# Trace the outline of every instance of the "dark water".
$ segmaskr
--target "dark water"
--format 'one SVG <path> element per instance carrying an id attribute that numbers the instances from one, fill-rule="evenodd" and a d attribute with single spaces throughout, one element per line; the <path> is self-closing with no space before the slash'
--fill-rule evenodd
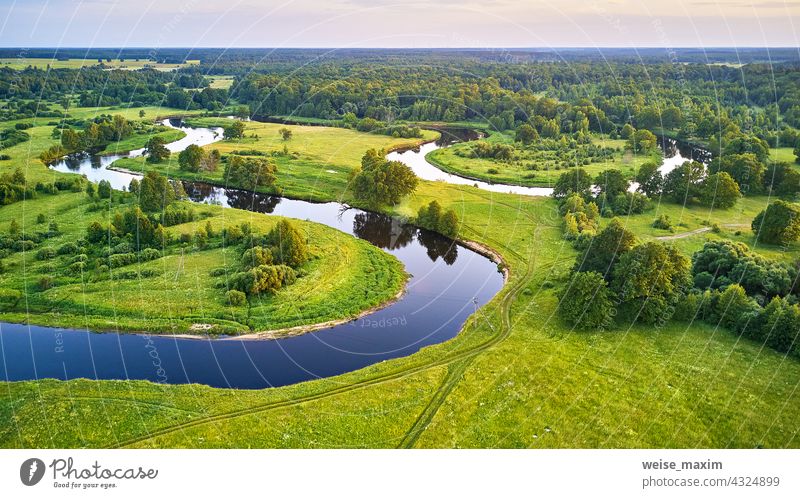
<path id="1" fill-rule="evenodd" d="M 668 159 L 678 157 L 685 161 L 696 161 L 707 165 L 712 160 L 712 154 L 709 150 L 684 142 L 662 136 L 660 135 L 658 143 L 663 152 L 665 158 Z"/>
<path id="2" fill-rule="evenodd" d="M 348 372 L 385 360 L 409 355 L 422 347 L 442 342 L 455 336 L 469 315 L 493 297 L 503 285 L 502 276 L 490 260 L 437 234 L 413 227 L 386 216 L 350 208 L 337 203 L 318 204 L 189 182 L 184 187 L 192 200 L 309 220 L 327 225 L 368 241 L 397 257 L 412 276 L 401 300 L 360 320 L 303 335 L 276 340 L 190 339 L 151 335 L 102 333 L 0 323 L 0 356 L 3 360 L 2 378 L 6 380 L 25 380 L 46 378 L 143 379 L 166 383 L 199 383 L 217 387 L 258 388 L 284 385 Z M 105 172 L 121 183 L 123 178 L 101 166 L 94 169 L 88 157 L 76 169 L 90 168 L 98 178 Z"/>

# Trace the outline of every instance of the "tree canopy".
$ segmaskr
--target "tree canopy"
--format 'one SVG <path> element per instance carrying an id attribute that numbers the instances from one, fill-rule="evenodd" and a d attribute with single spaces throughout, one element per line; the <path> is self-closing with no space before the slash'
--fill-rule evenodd
<path id="1" fill-rule="evenodd" d="M 356 198 L 373 205 L 387 204 L 392 205 L 398 204 L 403 197 L 410 194 L 416 189 L 418 181 L 417 177 L 409 167 L 398 161 L 388 161 L 384 158 L 383 151 L 378 151 L 370 148 L 363 157 L 360 171 L 356 173 L 353 179 L 353 190 Z"/>

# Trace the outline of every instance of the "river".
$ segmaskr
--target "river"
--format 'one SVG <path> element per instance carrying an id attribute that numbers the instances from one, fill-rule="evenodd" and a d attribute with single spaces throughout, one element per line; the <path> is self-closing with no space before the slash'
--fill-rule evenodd
<path id="1" fill-rule="evenodd" d="M 218 387 L 251 389 L 285 385 L 350 372 L 381 361 L 409 355 L 426 346 L 443 342 L 457 335 L 468 316 L 490 300 L 503 286 L 503 276 L 488 258 L 435 233 L 408 225 L 387 216 L 351 208 L 338 203 L 314 203 L 185 181 L 184 187 L 192 200 L 317 222 L 366 240 L 398 258 L 411 276 L 404 296 L 398 301 L 359 320 L 302 335 L 274 340 L 196 339 L 157 335 L 121 333 L 52 328 L 20 324 L 0 323 L 0 354 L 4 360 L 4 379 L 9 381 L 47 378 L 140 379 L 163 383 L 197 383 Z M 53 166 L 56 170 L 85 174 L 93 181 L 108 180 L 119 190 L 136 176 L 107 169 L 108 165 L 125 154 L 63 161 Z M 207 144 L 217 140 L 218 130 L 187 128 L 177 121 L 166 121 L 166 125 L 182 129 L 188 135 L 180 141 L 184 147 L 190 143 Z"/>
<path id="2" fill-rule="evenodd" d="M 507 193 L 531 196 L 550 196 L 554 190 L 549 187 L 530 187 L 490 183 L 463 177 L 446 172 L 429 162 L 425 157 L 432 151 L 449 146 L 460 141 L 477 139 L 481 136 L 472 130 L 464 129 L 447 129 L 442 131 L 442 139 L 424 144 L 418 148 L 393 152 L 388 155 L 388 159 L 402 162 L 411 168 L 419 178 L 430 181 L 441 181 L 453 184 L 474 186 L 483 190 L 500 193 Z M 663 156 L 663 161 L 659 171 L 665 175 L 686 161 L 693 159 L 705 163 L 710 159 L 710 155 L 702 149 L 692 147 L 668 138 L 662 138 L 659 143 Z M 633 184 L 632 191 L 637 187 Z"/>
<path id="3" fill-rule="evenodd" d="M 359 320 L 293 337 L 274 340 L 193 339 L 160 335 L 121 333 L 52 328 L 20 324 L 0 323 L 0 352 L 4 360 L 4 379 L 9 381 L 48 378 L 141 379 L 164 383 L 197 383 L 218 387 L 254 389 L 284 385 L 346 373 L 385 360 L 409 355 L 424 347 L 454 338 L 469 315 L 490 300 L 503 286 L 503 277 L 488 258 L 435 233 L 411 226 L 384 215 L 354 209 L 338 203 L 314 203 L 231 189 L 226 189 L 199 182 L 183 182 L 190 200 L 317 222 L 364 239 L 398 258 L 412 276 L 402 299 Z M 476 186 L 485 190 L 542 196 L 549 195 L 551 189 L 488 184 L 447 174 L 424 160 L 426 153 L 459 140 L 478 138 L 474 133 L 450 131 L 437 142 L 423 145 L 417 150 L 391 153 L 388 158 L 405 162 L 423 179 Z M 108 180 L 115 189 L 126 188 L 135 174 L 107 169 L 118 158 L 141 156 L 141 149 L 125 154 L 71 158 L 53 165 L 53 170 L 83 174 L 92 181 Z M 190 144 L 207 145 L 220 139 L 222 129 L 189 128 L 177 120 L 163 120 L 164 125 L 183 130 L 187 136 L 166 146 L 176 153 Z M 661 143 L 665 153 L 664 174 L 693 155 L 702 160 L 702 153 L 668 140 Z"/>

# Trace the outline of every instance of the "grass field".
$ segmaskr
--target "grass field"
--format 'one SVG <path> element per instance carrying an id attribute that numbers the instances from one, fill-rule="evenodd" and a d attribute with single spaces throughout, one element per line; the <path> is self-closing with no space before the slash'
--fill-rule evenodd
<path id="1" fill-rule="evenodd" d="M 211 80 L 210 87 L 216 89 L 229 89 L 232 85 L 234 81 L 234 76 L 226 76 L 209 76 L 208 78 Z"/>
<path id="2" fill-rule="evenodd" d="M 240 140 L 223 141 L 204 147 L 208 149 L 217 149 L 224 154 L 234 151 L 254 151 L 271 154 L 278 154 L 274 158 L 279 171 L 277 186 L 289 197 L 312 200 L 329 200 L 333 198 L 351 201 L 348 187 L 351 172 L 360 166 L 361 159 L 365 151 L 371 148 L 390 150 L 397 147 L 411 145 L 436 138 L 436 132 L 424 131 L 424 139 L 401 139 L 382 135 L 362 133 L 346 129 L 316 126 L 283 125 L 270 123 L 248 122 L 245 132 L 246 137 Z M 153 169 L 171 177 L 195 180 L 202 180 L 224 185 L 223 168 L 211 173 L 194 173 L 181 171 L 175 158 L 165 163 L 153 165 L 145 162 L 142 158 L 132 159 L 124 158 L 115 162 L 115 166 L 137 171 Z M 215 118 L 190 118 L 185 121 L 193 126 L 223 126 L 231 120 Z M 279 133 L 280 128 L 288 128 L 293 131 L 291 140 L 283 141 Z M 283 154 L 284 146 L 289 154 Z"/>
<path id="3" fill-rule="evenodd" d="M 796 160 L 797 158 L 794 153 L 794 149 L 790 147 L 781 147 L 779 148 L 770 149 L 770 158 L 774 161 L 782 162 L 786 162 L 792 164 L 796 164 Z"/>
<path id="4" fill-rule="evenodd" d="M 16 123 L 29 123 L 35 126 L 24 131 L 31 136 L 30 140 L 2 150 L 2 154 L 12 156 L 10 160 L 0 161 L 0 174 L 12 171 L 19 167 L 25 173 L 29 182 L 52 182 L 57 173 L 46 167 L 39 159 L 39 154 L 57 142 L 52 137 L 53 130 L 60 121 L 56 118 L 29 118 L 0 123 L 0 129 L 13 128 Z M 167 116 L 194 114 L 183 110 L 150 106 L 131 108 L 103 107 L 99 108 L 82 108 L 78 107 L 69 109 L 68 114 L 71 118 L 82 119 L 91 119 L 102 114 L 121 115 L 129 120 L 152 123 L 159 118 Z M 103 152 L 110 153 L 119 153 L 142 148 L 150 137 L 157 135 L 169 142 L 182 138 L 185 134 L 179 130 L 163 127 L 156 133 L 136 134 L 124 140 L 109 144 Z M 139 116 L 139 111 L 144 111 L 144 117 Z"/>
<path id="5" fill-rule="evenodd" d="M 58 60 L 47 58 L 0 58 L 0 67 L 6 67 L 17 70 L 24 69 L 30 66 L 31 67 L 42 69 L 49 67 L 55 69 L 67 68 L 68 69 L 73 69 L 96 66 L 100 64 L 97 59 L 78 59 Z M 103 59 L 102 64 L 110 69 L 119 69 L 132 70 L 141 69 L 145 67 L 153 68 L 158 70 L 167 71 L 191 65 L 199 64 L 199 61 L 188 61 L 184 64 L 174 63 L 162 63 L 146 60 L 139 60 L 125 59 L 127 60 L 113 59 L 110 61 Z"/>
<path id="6" fill-rule="evenodd" d="M 799 447 L 800 362 L 710 325 L 673 323 L 661 328 L 622 325 L 603 332 L 577 332 L 556 318 L 556 291 L 564 282 L 577 253 L 561 235 L 561 221 L 555 200 L 491 193 L 472 187 L 422 181 L 417 191 L 392 211 L 410 216 L 434 198 L 446 208 L 454 208 L 462 221 L 461 236 L 490 246 L 501 254 L 510 269 L 509 281 L 498 295 L 468 320 L 458 337 L 407 357 L 381 363 L 337 377 L 261 391 L 224 390 L 195 385 L 170 386 L 141 382 L 72 380 L 6 383 L 0 386 L 0 447 L 385 447 Z M 319 174 L 328 169 L 347 172 L 374 141 L 388 137 L 354 134 L 342 143 L 344 130 L 318 131 L 318 140 L 303 142 L 301 126 L 287 146 L 299 155 L 298 164 L 279 164 L 279 183 L 290 193 L 340 199 L 344 183 Z M 726 212 L 664 204 L 651 211 L 624 220 L 643 240 L 675 234 L 648 226 L 659 213 L 670 214 L 678 233 L 720 224 L 721 233 L 705 232 L 670 241 L 688 254 L 709 238 L 733 236 L 752 244 L 752 235 L 745 226 L 737 237 L 726 224 L 749 225 L 751 217 L 766 205 L 767 198 L 747 198 Z M 260 138 L 218 147 L 280 149 L 276 126 L 250 125 Z M 756 246 L 756 250 L 777 257 L 779 248 Z"/>
<path id="7" fill-rule="evenodd" d="M 405 284 L 405 274 L 398 260 L 368 243 L 321 225 L 299 221 L 298 226 L 310 241 L 311 260 L 300 268 L 301 276 L 297 282 L 274 295 L 252 299 L 250 306 L 231 307 L 226 302 L 225 289 L 220 287 L 238 268 L 240 247 L 211 247 L 202 250 L 192 247 L 168 249 L 161 258 L 108 271 L 93 270 L 91 266 L 76 276 L 64 272 L 72 256 L 59 256 L 41 261 L 36 258 L 39 248 L 55 248 L 84 236 L 87 225 L 93 221 L 107 222 L 115 211 L 123 211 L 130 206 L 116 206 L 111 210 L 86 210 L 92 203 L 84 193 L 62 193 L 55 196 L 48 195 L 3 207 L 0 211 L 0 230 L 5 232 L 13 219 L 29 231 L 42 230 L 35 221 L 39 214 L 58 222 L 61 235 L 43 242 L 36 250 L 14 254 L 4 259 L 5 270 L 0 276 L 0 287 L 27 295 L 14 307 L 0 308 L 0 320 L 101 330 L 168 332 L 188 333 L 194 324 L 211 325 L 210 334 L 273 330 L 348 318 L 394 297 Z M 224 228 L 249 222 L 260 235 L 268 232 L 280 218 L 217 206 L 197 206 L 195 210 L 199 220 L 167 228 L 175 239 L 183 233 L 194 234 L 198 227 L 210 222 L 216 234 Z M 55 287 L 39 292 L 38 281 L 43 276 L 54 277 Z M 225 275 L 211 278 L 212 271 L 221 268 L 228 270 Z"/>
<path id="8" fill-rule="evenodd" d="M 462 143 L 446 148 L 434 150 L 425 157 L 428 161 L 445 171 L 465 177 L 495 183 L 547 187 L 552 186 L 565 169 L 560 165 L 556 164 L 557 160 L 553 154 L 534 152 L 530 150 L 522 150 L 518 159 L 511 161 L 504 161 L 488 158 L 461 157 L 458 153 L 470 149 L 474 143 Z M 647 161 L 660 161 L 660 155 L 656 152 L 648 154 L 634 154 L 625 149 L 625 140 L 613 140 L 603 136 L 595 136 L 593 143 L 599 146 L 617 149 L 611 160 L 607 159 L 581 166 L 593 177 L 602 171 L 608 169 L 619 169 L 627 178 L 632 178 L 640 165 Z M 484 140 L 489 143 L 514 144 L 513 136 L 503 133 L 494 133 Z"/>

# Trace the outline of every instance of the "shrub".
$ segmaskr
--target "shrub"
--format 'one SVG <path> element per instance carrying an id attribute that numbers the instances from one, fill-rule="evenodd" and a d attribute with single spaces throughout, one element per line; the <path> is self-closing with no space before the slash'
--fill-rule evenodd
<path id="1" fill-rule="evenodd" d="M 57 255 L 77 254 L 80 250 L 77 244 L 73 242 L 68 242 L 61 245 L 57 250 Z"/>
<path id="2" fill-rule="evenodd" d="M 140 253 L 140 257 L 141 261 L 150 261 L 161 257 L 161 253 L 159 250 L 152 248 L 144 248 Z"/>
<path id="3" fill-rule="evenodd" d="M 73 275 L 79 275 L 86 270 L 86 263 L 82 262 L 74 262 L 69 266 L 67 272 Z"/>
<path id="4" fill-rule="evenodd" d="M 121 254 L 113 254 L 108 257 L 109 266 L 112 268 L 116 268 L 136 263 L 138 259 L 136 253 L 123 253 Z"/>
<path id="5" fill-rule="evenodd" d="M 48 248 L 43 248 L 36 252 L 36 259 L 42 261 L 51 259 L 56 256 L 56 252 L 53 248 L 47 247 Z"/>
<path id="6" fill-rule="evenodd" d="M 765 210 L 761 211 L 752 222 L 751 227 L 759 241 L 774 244 L 783 244 L 800 239 L 800 208 L 796 205 L 780 200 L 778 200 L 769 205 Z"/>
<path id="7" fill-rule="evenodd" d="M 209 276 L 214 277 L 218 277 L 226 275 L 227 271 L 227 269 L 223 267 L 219 268 L 215 268 L 209 272 Z"/>
<path id="8" fill-rule="evenodd" d="M 10 289 L 0 288 L 0 304 L 7 307 L 12 308 L 20 301 L 22 297 L 22 293 L 18 290 Z"/>
<path id="9" fill-rule="evenodd" d="M 53 279 L 49 276 L 43 276 L 39 279 L 38 286 L 41 291 L 45 291 L 53 287 L 54 283 Z"/>
<path id="10" fill-rule="evenodd" d="M 245 293 L 234 289 L 235 290 L 230 290 L 226 292 L 226 299 L 228 303 L 232 306 L 241 306 L 245 304 L 247 299 Z"/>
<path id="11" fill-rule="evenodd" d="M 665 214 L 661 214 L 651 225 L 655 228 L 665 230 L 669 230 L 673 227 L 669 216 Z"/>
<path id="12" fill-rule="evenodd" d="M 302 264 L 309 259 L 309 251 L 305 235 L 300 232 L 293 223 L 283 218 L 267 235 L 264 240 L 272 247 L 272 252 L 273 260 L 291 267 L 296 267 Z"/>

